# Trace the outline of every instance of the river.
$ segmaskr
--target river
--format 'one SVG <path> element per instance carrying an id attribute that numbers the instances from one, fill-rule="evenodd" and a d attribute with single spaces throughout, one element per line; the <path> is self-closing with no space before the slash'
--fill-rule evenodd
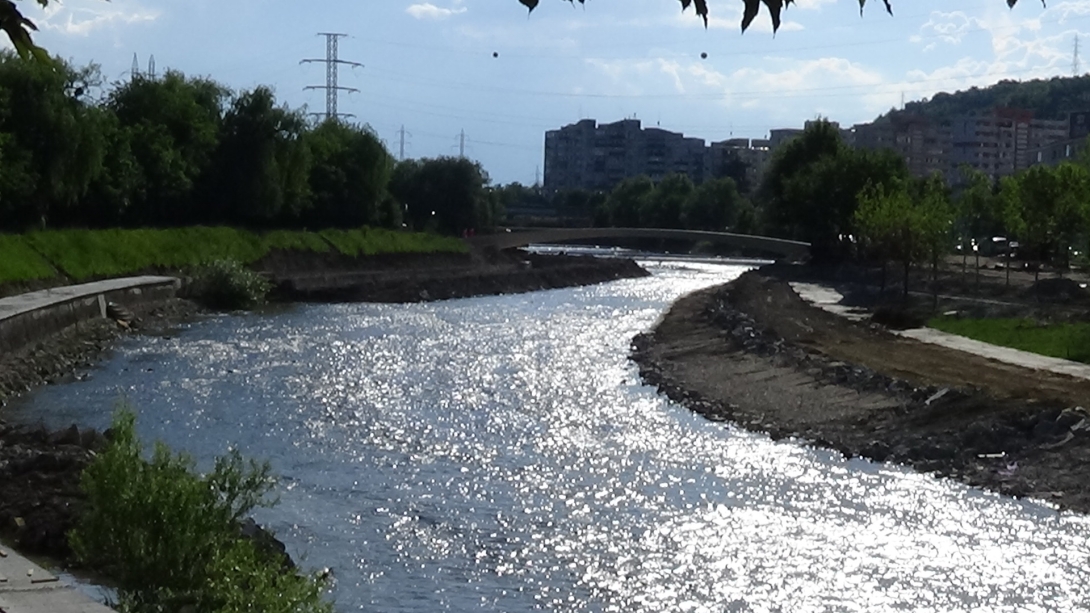
<path id="1" fill-rule="evenodd" d="M 631 337 L 650 328 L 672 301 L 685 293 L 734 278 L 743 267 L 695 263 L 653 265 L 653 277 L 574 289 L 413 305 L 302 305 L 258 315 L 222 315 L 198 322 L 169 337 L 131 337 L 85 381 L 44 388 L 11 407 L 10 419 L 105 427 L 120 398 L 136 409 L 140 435 L 191 452 L 204 466 L 233 444 L 249 456 L 269 459 L 281 478 L 280 505 L 257 516 L 280 536 L 305 567 L 330 567 L 337 581 L 332 595 L 340 612 L 528 611 L 679 612 L 1082 611 L 1090 604 L 1090 520 L 1036 503 L 1012 500 L 888 465 L 875 464 L 705 421 L 643 386 L 627 356 Z"/>

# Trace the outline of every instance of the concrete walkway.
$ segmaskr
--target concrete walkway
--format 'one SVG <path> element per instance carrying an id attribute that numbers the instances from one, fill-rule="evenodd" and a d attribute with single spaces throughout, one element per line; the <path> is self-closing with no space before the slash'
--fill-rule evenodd
<path id="1" fill-rule="evenodd" d="M 140 302 L 160 300 L 173 297 L 180 286 L 180 281 L 174 277 L 154 276 L 141 276 L 100 281 L 33 292 L 0 299 L 0 352 L 13 351 L 34 341 L 77 323 L 98 317 L 105 317 L 107 304 L 113 302 L 130 305 Z"/>
<path id="2" fill-rule="evenodd" d="M 895 334 L 905 337 L 973 354 L 997 361 L 1036 370 L 1041 370 L 1087 380 L 1090 380 L 1090 365 L 1041 355 L 982 342 L 929 328 L 919 328 L 906 330 L 890 330 Z M 836 290 L 827 286 L 809 283 L 800 283 L 792 282 L 791 286 L 803 299 L 826 311 L 859 321 L 866 318 L 866 311 L 840 304 L 844 296 Z"/>
<path id="3" fill-rule="evenodd" d="M 65 286 L 7 297 L 0 299 L 0 322 L 33 311 L 53 307 L 75 300 L 123 291 L 150 289 L 166 285 L 177 289 L 179 282 L 178 278 L 162 276 L 142 276 L 106 280 L 77 285 Z"/>
<path id="4" fill-rule="evenodd" d="M 57 577 L 13 551 L 0 542 L 0 613 L 114 613 L 112 609 L 94 601 L 71 586 L 60 581 Z"/>

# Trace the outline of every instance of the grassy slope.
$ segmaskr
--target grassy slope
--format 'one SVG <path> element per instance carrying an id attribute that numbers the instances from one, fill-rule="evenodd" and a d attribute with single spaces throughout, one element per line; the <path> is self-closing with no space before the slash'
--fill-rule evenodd
<path id="1" fill-rule="evenodd" d="M 213 259 L 230 258 L 249 264 L 273 250 L 288 250 L 325 253 L 334 250 L 352 256 L 391 253 L 464 253 L 467 247 L 460 239 L 424 234 L 366 228 L 353 230 L 327 230 L 322 232 L 282 231 L 259 233 L 223 227 L 189 227 L 175 229 L 99 230 L 68 230 L 37 232 L 24 235 L 0 235 L 0 284 L 53 278 L 58 270 L 73 281 L 128 275 L 151 269 L 184 269 Z"/>
<path id="2" fill-rule="evenodd" d="M 1090 324 L 1083 323 L 1042 325 L 1028 319 L 974 319 L 936 318 L 927 323 L 930 327 L 950 333 L 997 345 L 1013 348 L 1038 354 L 1086 363 L 1090 363 Z"/>

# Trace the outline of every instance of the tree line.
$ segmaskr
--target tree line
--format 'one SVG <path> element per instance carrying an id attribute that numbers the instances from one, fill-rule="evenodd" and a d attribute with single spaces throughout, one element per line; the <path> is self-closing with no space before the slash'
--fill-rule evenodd
<path id="1" fill-rule="evenodd" d="M 966 256 L 984 246 L 979 242 L 998 235 L 1005 238 L 999 255 L 1011 256 L 1010 246 L 1018 243 L 1018 257 L 1034 264 L 1035 271 L 1050 265 L 1062 271 L 1070 266 L 1073 255 L 1090 247 L 1090 157 L 1054 166 L 1037 165 L 998 180 L 968 167 L 960 169 L 961 179 L 953 189 L 941 175 L 911 178 L 903 161 L 891 151 L 862 151 L 845 146 L 834 125 L 824 121 L 813 122 L 802 135 L 775 152 L 759 190 L 758 231 L 776 236 L 811 242 L 814 258 L 830 260 L 859 259 L 882 264 L 897 263 L 903 266 L 906 294 L 908 270 L 919 263 L 936 271 L 941 260 L 957 248 Z"/>
<path id="2" fill-rule="evenodd" d="M 368 226 L 398 228 L 403 225 L 456 234 L 466 228 L 491 226 L 498 208 L 487 188 L 489 178 L 479 164 L 459 157 L 396 162 L 371 128 L 335 120 L 309 122 L 304 111 L 281 104 L 268 86 L 235 92 L 211 79 L 169 71 L 159 79 L 135 75 L 131 80 L 104 86 L 95 66 L 77 68 L 55 59 L 50 63 L 25 60 L 10 52 L 0 52 L 0 232 L 49 227 L 171 226 L 201 224 L 226 224 L 258 228 L 349 227 Z"/>

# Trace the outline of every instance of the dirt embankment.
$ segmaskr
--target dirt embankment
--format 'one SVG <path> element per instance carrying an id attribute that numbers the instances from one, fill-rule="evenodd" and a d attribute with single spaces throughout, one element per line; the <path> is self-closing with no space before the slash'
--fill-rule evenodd
<path id="1" fill-rule="evenodd" d="M 329 302 L 356 301 L 402 303 L 514 293 L 587 285 L 625 278 L 637 278 L 649 274 L 632 260 L 554 255 L 537 255 L 511 251 L 501 252 L 493 251 L 488 253 L 374 257 L 352 263 L 333 256 L 319 256 L 323 261 L 307 262 L 295 257 L 274 256 L 259 263 L 258 268 L 270 276 L 275 284 L 274 299 L 285 301 Z"/>
<path id="2" fill-rule="evenodd" d="M 896 336 L 873 324 L 851 322 L 803 302 L 786 282 L 755 270 L 728 285 L 695 293 L 676 302 L 653 332 L 636 337 L 633 354 L 645 379 L 676 400 L 713 419 L 733 421 L 751 429 L 768 432 L 775 438 L 798 436 L 850 456 L 902 463 L 1009 495 L 1037 497 L 1080 512 L 1090 511 L 1090 413 L 1077 405 L 1090 397 L 1090 382 L 1014 367 Z"/>

